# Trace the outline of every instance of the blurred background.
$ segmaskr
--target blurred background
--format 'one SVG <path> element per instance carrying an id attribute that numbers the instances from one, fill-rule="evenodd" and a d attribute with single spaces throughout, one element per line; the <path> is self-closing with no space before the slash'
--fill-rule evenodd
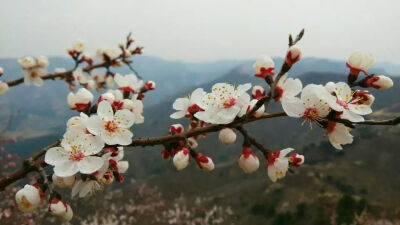
<path id="1" fill-rule="evenodd" d="M 348 72 L 345 63 L 350 52 L 357 50 L 369 51 L 376 56 L 377 64 L 368 72 L 390 75 L 396 85 L 387 91 L 373 92 L 376 98 L 370 118 L 384 119 L 400 114 L 400 56 L 399 1 L 394 0 L 380 1 L 367 0 L 337 1 L 211 0 L 130 0 L 108 1 L 104 0 L 68 1 L 51 0 L 21 1 L 3 0 L 0 10 L 0 65 L 5 72 L 1 79 L 7 81 L 22 77 L 22 71 L 16 59 L 26 56 L 49 55 L 50 65 L 47 72 L 54 72 L 55 68 L 73 69 L 73 61 L 68 57 L 67 50 L 77 40 L 83 40 L 89 52 L 94 53 L 98 47 L 117 47 L 131 31 L 136 44 L 144 47 L 142 55 L 133 57 L 133 66 L 145 80 L 154 80 L 157 85 L 156 91 L 146 94 L 144 114 L 145 123 L 132 127 L 135 137 L 167 135 L 169 125 L 181 122 L 169 118 L 174 100 L 189 93 L 198 86 L 208 90 L 216 82 L 250 83 L 263 85 L 262 80 L 253 77 L 252 64 L 261 53 L 274 56 L 276 68 L 280 67 L 287 48 L 288 33 L 297 34 L 303 27 L 307 30 L 300 44 L 304 58 L 292 68 L 289 76 L 300 78 L 304 84 L 312 83 L 323 84 L 329 81 L 345 81 Z M 273 149 L 293 147 L 306 157 L 306 164 L 277 183 L 270 182 L 263 167 L 251 175 L 244 174 L 237 165 L 236 161 L 241 151 L 241 139 L 233 146 L 223 146 L 215 133 L 199 141 L 200 149 L 213 158 L 217 168 L 209 173 L 201 172 L 193 162 L 189 168 L 178 173 L 170 161 L 162 161 L 160 153 L 162 147 L 132 148 L 126 151 L 130 166 L 124 183 L 113 185 L 90 199 L 72 201 L 75 217 L 71 224 L 271 224 L 276 225 L 297 224 L 301 225 L 348 224 L 400 224 L 400 141 L 400 127 L 359 127 L 354 131 L 355 141 L 342 151 L 336 151 L 324 136 L 324 131 L 316 127 L 301 126 L 301 121 L 289 118 L 279 118 L 246 125 L 247 129 L 264 144 Z M 62 137 L 67 119 L 77 114 L 67 108 L 66 99 L 69 89 L 64 82 L 46 81 L 42 88 L 22 85 L 13 88 L 0 98 L 0 140 L 10 140 L 1 156 L 3 171 L 14 169 L 6 163 L 9 154 L 24 158 Z M 46 214 L 33 215 L 34 224 L 59 224 Z M 28 224 L 7 219 L 4 210 L 0 217 L 0 224 Z M 5 193 L 0 193 L 2 207 L 10 204 Z M 280 104 L 273 104 L 271 110 L 280 110 Z M 128 68 L 120 68 L 118 72 L 129 73 Z"/>

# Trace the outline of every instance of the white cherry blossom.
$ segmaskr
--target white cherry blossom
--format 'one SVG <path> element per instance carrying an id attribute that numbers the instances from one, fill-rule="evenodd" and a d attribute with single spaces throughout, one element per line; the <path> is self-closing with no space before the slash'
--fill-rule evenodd
<path id="1" fill-rule="evenodd" d="M 192 92 L 190 96 L 183 98 L 179 98 L 174 101 L 172 108 L 178 111 L 170 115 L 171 118 L 175 119 L 179 119 L 185 117 L 185 116 L 190 118 L 197 112 L 202 110 L 199 106 L 199 104 L 201 104 L 202 99 L 205 95 L 207 93 L 201 88 L 197 88 Z"/>
<path id="2" fill-rule="evenodd" d="M 350 133 L 350 129 L 343 124 L 331 121 L 329 121 L 328 124 L 327 131 L 327 135 L 329 140 L 333 147 L 334 147 L 339 150 L 343 149 L 341 145 L 350 144 L 353 142 L 353 137 Z"/>
<path id="3" fill-rule="evenodd" d="M 139 79 L 138 78 L 135 74 L 130 74 L 122 76 L 123 75 L 117 74 L 114 77 L 114 79 L 118 86 L 120 90 L 134 93 L 139 91 L 143 85 L 143 81 Z"/>
<path id="4" fill-rule="evenodd" d="M 104 143 L 99 137 L 93 136 L 89 134 L 85 134 L 72 130 L 66 132 L 61 143 L 61 147 L 54 147 L 50 149 L 46 152 L 45 158 L 45 162 L 50 165 L 54 166 L 54 172 L 57 176 L 62 177 L 67 177 L 72 176 L 78 172 L 85 174 L 90 174 L 94 172 L 100 168 L 103 164 L 102 158 L 94 155 L 98 153 L 102 150 Z"/>
<path id="5" fill-rule="evenodd" d="M 67 122 L 67 131 L 69 130 L 73 130 L 84 133 L 89 133 L 87 129 L 88 122 L 89 118 L 86 114 L 81 112 L 80 115 L 81 116 L 77 116 L 70 118 Z"/>
<path id="6" fill-rule="evenodd" d="M 299 79 L 287 78 L 289 74 L 285 73 L 279 80 L 275 88 L 275 101 L 281 101 L 283 102 L 296 96 L 302 91 L 302 83 Z"/>
<path id="7" fill-rule="evenodd" d="M 204 96 L 199 106 L 205 111 L 200 111 L 195 114 L 196 118 L 205 122 L 216 124 L 227 124 L 233 121 L 236 116 L 242 116 L 245 114 L 250 101 L 250 95 L 246 92 L 251 88 L 251 84 L 238 85 L 236 88 L 231 84 L 225 83 L 218 83 L 212 86 L 212 93 L 209 93 Z"/>
<path id="8" fill-rule="evenodd" d="M 330 93 L 334 93 L 337 99 L 333 102 L 330 102 L 330 107 L 338 112 L 343 112 L 342 117 L 343 119 L 347 119 L 353 122 L 360 122 L 365 120 L 361 115 L 366 115 L 372 113 L 372 109 L 371 109 L 370 105 L 358 104 L 358 100 L 353 98 L 354 93 L 346 83 L 342 82 L 334 83 L 329 81 L 325 86 Z"/>
<path id="9" fill-rule="evenodd" d="M 129 129 L 133 125 L 134 121 L 134 114 L 126 109 L 119 110 L 114 114 L 113 110 L 110 103 L 106 101 L 102 101 L 98 104 L 97 115 L 92 115 L 89 119 L 88 125 L 88 129 L 92 134 L 100 136 L 105 143 L 111 145 L 117 144 L 122 145 L 127 145 L 131 143 L 133 134 Z"/>
<path id="10" fill-rule="evenodd" d="M 144 109 L 143 103 L 141 100 L 137 100 L 135 95 L 132 99 L 123 99 L 122 101 L 123 103 L 122 108 L 131 111 L 134 115 L 135 118 L 134 121 L 135 124 L 140 124 L 144 122 L 143 111 L 143 107 Z"/>
<path id="11" fill-rule="evenodd" d="M 272 182 L 276 182 L 277 180 L 282 178 L 285 177 L 287 171 L 289 167 L 289 159 L 286 155 L 295 149 L 291 148 L 287 148 L 282 150 L 268 154 L 268 161 L 267 165 L 268 175 Z"/>
<path id="12" fill-rule="evenodd" d="M 329 114 L 330 110 L 330 106 L 337 99 L 329 93 L 322 85 L 308 84 L 302 91 L 300 98 L 295 97 L 289 98 L 282 100 L 282 106 L 284 110 L 288 116 L 298 118 L 302 118 L 306 121 L 312 122 L 320 119 L 325 117 Z"/>

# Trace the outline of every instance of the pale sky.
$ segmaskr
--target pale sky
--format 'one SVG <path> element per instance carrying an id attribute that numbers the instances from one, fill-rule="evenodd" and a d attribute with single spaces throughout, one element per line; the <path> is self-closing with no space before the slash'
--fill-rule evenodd
<path id="1" fill-rule="evenodd" d="M 114 47 L 125 38 L 126 34 L 132 31 L 135 41 L 145 47 L 144 54 L 165 58 L 169 60 L 178 60 L 192 62 L 212 61 L 223 59 L 252 59 L 261 54 L 268 54 L 272 56 L 282 56 L 286 50 L 288 33 L 297 33 L 303 26 L 307 31 L 301 44 L 305 56 L 339 59 L 346 59 L 351 51 L 358 49 L 369 51 L 376 55 L 377 61 L 386 61 L 400 63 L 400 25 L 399 0 L 220 0 L 43 0 L 1 0 L 0 17 L 0 57 L 17 57 L 32 55 L 66 56 L 66 51 L 78 38 L 86 42 L 89 51 L 93 53 L 97 47 Z"/>

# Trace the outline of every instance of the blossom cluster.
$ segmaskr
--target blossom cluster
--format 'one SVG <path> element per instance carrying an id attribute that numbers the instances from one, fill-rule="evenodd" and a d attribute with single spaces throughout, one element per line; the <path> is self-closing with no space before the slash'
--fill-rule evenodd
<path id="1" fill-rule="evenodd" d="M 275 73 L 275 62 L 271 57 L 265 55 L 256 60 L 253 66 L 255 77 L 265 80 L 265 85 L 219 83 L 214 84 L 209 91 L 198 87 L 188 96 L 176 99 L 171 107 L 176 111 L 169 116 L 173 119 L 187 118 L 188 122 L 186 132 L 183 124 L 172 124 L 169 129 L 169 136 L 157 138 L 156 142 L 163 145 L 162 158 L 166 160 L 171 159 L 176 169 L 180 171 L 189 166 L 192 157 L 200 170 L 213 171 L 216 166 L 212 158 L 201 153 L 199 139 L 206 137 L 208 132 L 219 131 L 218 137 L 221 143 L 228 145 L 236 143 L 238 131 L 243 137 L 242 151 L 237 160 L 238 166 L 246 173 L 254 173 L 260 168 L 259 155 L 254 152 L 252 147 L 256 147 L 263 155 L 268 176 L 273 183 L 286 176 L 287 172 L 305 162 L 305 157 L 289 147 L 274 151 L 268 149 L 248 134 L 242 125 L 261 119 L 270 118 L 272 114 L 267 111 L 270 102 L 279 103 L 285 112 L 279 114 L 302 119 L 303 123 L 316 124 L 323 129 L 326 136 L 334 148 L 342 150 L 342 146 L 353 142 L 353 137 L 350 132 L 355 123 L 362 123 L 365 116 L 372 113 L 372 108 L 375 98 L 366 88 L 385 90 L 393 86 L 393 82 L 388 76 L 368 74 L 367 70 L 374 65 L 375 60 L 371 54 L 358 51 L 351 54 L 345 65 L 350 69 L 347 82 L 329 82 L 325 84 L 309 84 L 304 86 L 300 78 L 291 78 L 288 72 L 302 57 L 302 50 L 297 44 L 303 34 L 303 30 L 294 41 L 291 37 L 285 59 L 279 72 Z M 115 181 L 122 182 L 129 167 L 129 162 L 124 159 L 124 148 L 133 142 L 132 126 L 144 122 L 142 101 L 146 92 L 155 89 L 155 83 L 151 81 L 143 81 L 131 66 L 130 56 L 141 53 L 141 48 L 130 48 L 133 41 L 128 35 L 127 43 L 119 45 L 120 53 L 112 49 L 100 49 L 95 53 L 100 64 L 94 64 L 95 59 L 85 52 L 83 42 L 79 41 L 67 52 L 75 62 L 75 67 L 68 71 L 59 68 L 54 75 L 46 75 L 47 58 L 43 57 L 34 58 L 28 57 L 21 59 L 20 63 L 24 73 L 24 83 L 39 86 L 43 85 L 43 79 L 59 78 L 67 82 L 71 90 L 66 101 L 70 109 L 81 113 L 67 120 L 66 131 L 58 145 L 45 151 L 44 163 L 53 166 L 53 173 L 51 177 L 41 174 L 43 180 L 24 187 L 16 193 L 15 198 L 19 209 L 24 212 L 33 212 L 47 201 L 49 213 L 67 223 L 73 216 L 72 207 L 52 188 L 71 188 L 71 196 L 83 198 L 102 190 Z M 118 67 L 126 63 L 133 73 L 123 75 L 112 72 L 111 68 Z M 8 90 L 8 84 L 0 81 L 0 95 Z M 99 93 L 96 99 L 92 91 L 96 89 Z M 360 73 L 365 74 L 365 78 L 357 79 Z M 38 171 L 45 174 L 43 168 L 39 166 Z M 116 83 L 117 89 L 112 89 Z M 150 139 L 143 139 L 148 141 L 151 146 Z M 76 91 L 78 85 L 82 86 Z"/>
<path id="2" fill-rule="evenodd" d="M 122 52 L 120 55 L 109 49 L 98 50 L 98 55 L 102 61 L 102 65 L 106 65 L 106 72 L 91 68 L 94 60 L 84 50 L 83 42 L 77 42 L 72 49 L 68 50 L 69 55 L 75 60 L 77 66 L 86 63 L 86 67 L 77 67 L 69 72 L 63 69 L 57 69 L 55 75 L 66 75 L 59 77 L 66 81 L 72 91 L 68 94 L 66 102 L 70 109 L 79 112 L 79 116 L 74 116 L 67 121 L 65 134 L 60 142 L 60 146 L 50 148 L 46 152 L 44 159 L 45 164 L 54 166 L 54 172 L 49 181 L 38 182 L 33 185 L 27 185 L 16 193 L 15 198 L 18 208 L 23 212 L 34 212 L 48 201 L 48 211 L 62 221 L 67 222 L 71 220 L 73 216 L 72 208 L 51 186 L 59 188 L 71 188 L 71 196 L 82 198 L 104 189 L 105 185 L 110 185 L 115 181 L 124 182 L 123 174 L 127 172 L 130 163 L 124 160 L 124 146 L 131 144 L 133 135 L 131 128 L 133 124 L 139 124 L 144 122 L 142 101 L 145 96 L 145 92 L 155 89 L 155 83 L 151 81 L 143 81 L 134 73 L 123 75 L 112 72 L 109 67 L 114 67 L 129 63 L 128 58 L 133 54 L 140 54 L 140 47 L 133 50 L 128 48 L 134 40 L 128 39 L 127 45 L 119 45 Z M 36 59 L 29 57 L 19 60 L 25 75 L 25 83 L 39 86 L 43 84 L 43 77 L 46 73 L 45 69 L 48 65 L 47 59 L 40 57 Z M 100 93 L 96 101 L 92 92 L 93 88 L 100 92 L 105 88 L 109 90 Z M 77 84 L 83 86 L 75 91 Z M 116 82 L 117 89 L 111 89 Z M 37 77 L 34 73 L 38 73 Z"/>

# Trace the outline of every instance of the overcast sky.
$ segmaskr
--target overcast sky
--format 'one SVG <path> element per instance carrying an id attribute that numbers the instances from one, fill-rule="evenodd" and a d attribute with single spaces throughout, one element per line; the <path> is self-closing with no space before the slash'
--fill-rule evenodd
<path id="1" fill-rule="evenodd" d="M 67 0 L 1 0 L 0 17 L 0 57 L 20 57 L 26 55 L 66 55 L 66 49 L 71 46 L 76 39 L 84 40 L 90 51 L 94 52 L 97 47 L 115 47 L 131 30 L 136 41 L 145 47 L 144 54 L 158 56 L 166 59 L 195 62 L 225 59 L 250 59 L 262 54 L 269 54 L 273 56 L 282 56 L 286 49 L 288 33 L 297 33 L 302 27 L 306 28 L 306 33 L 301 45 L 306 56 L 340 59 L 346 59 L 349 53 L 354 49 L 367 50 L 375 54 L 378 61 L 387 61 L 400 63 L 400 25 L 399 0 L 242 0 Z"/>

